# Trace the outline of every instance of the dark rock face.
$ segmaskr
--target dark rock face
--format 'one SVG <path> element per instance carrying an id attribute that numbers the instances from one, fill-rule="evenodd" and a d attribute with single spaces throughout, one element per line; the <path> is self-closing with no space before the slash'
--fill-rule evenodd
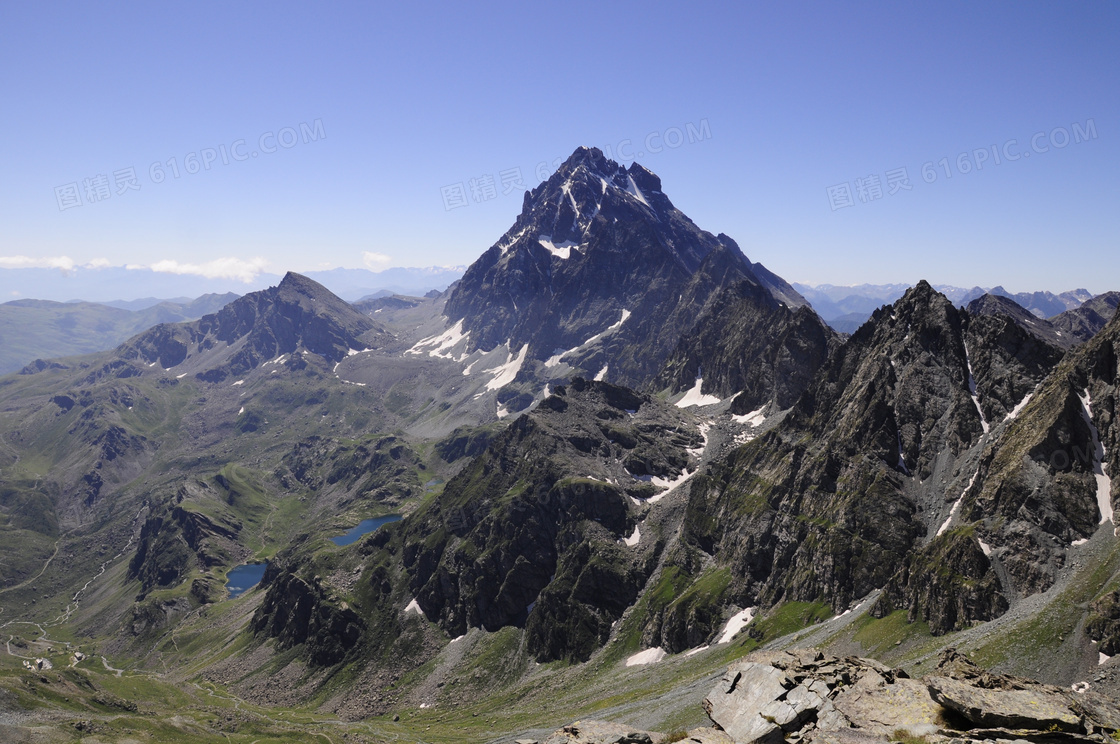
<path id="1" fill-rule="evenodd" d="M 1073 334 L 1064 334 L 1051 322 L 1036 315 L 1018 304 L 1012 298 L 1000 295 L 986 294 L 969 303 L 965 308 L 972 316 L 1001 316 L 1010 320 L 1045 344 L 1063 351 L 1077 344 L 1078 340 Z"/>
<path id="2" fill-rule="evenodd" d="M 340 663 L 360 639 L 365 626 L 361 618 L 344 602 L 334 601 L 318 582 L 310 582 L 293 573 L 284 572 L 270 580 L 265 598 L 250 623 L 251 631 L 276 639 L 280 651 L 304 644 L 310 662 L 315 665 L 325 666 Z"/>
<path id="3" fill-rule="evenodd" d="M 1050 319 L 1056 330 L 1081 342 L 1088 341 L 1106 325 L 1115 314 L 1120 301 L 1120 292 L 1112 291 L 1094 297 L 1079 307 L 1064 312 Z"/>
<path id="4" fill-rule="evenodd" d="M 19 371 L 20 375 L 30 375 L 49 370 L 66 370 L 70 368 L 58 362 L 36 359 Z"/>
<path id="5" fill-rule="evenodd" d="M 746 413 L 772 402 L 777 409 L 788 409 L 806 388 L 813 376 L 839 344 L 839 337 L 808 307 L 788 308 L 761 285 L 743 282 L 722 291 L 690 332 L 684 335 L 669 358 L 658 380 L 658 386 L 687 390 L 703 370 L 703 391 L 723 398 L 739 393 L 733 406 L 733 413 Z"/>
<path id="6" fill-rule="evenodd" d="M 226 305 L 217 312 L 192 323 L 160 324 L 117 348 L 118 357 L 148 364 L 158 363 L 165 369 L 175 368 L 189 361 L 191 368 L 204 367 L 196 376 L 205 381 L 218 382 L 243 373 L 279 356 L 305 350 L 334 363 L 346 357 L 350 349 L 362 349 L 383 343 L 389 336 L 369 318 L 315 282 L 290 271 L 277 287 L 246 295 Z"/>
<path id="7" fill-rule="evenodd" d="M 792 287 L 759 265 L 752 265 L 730 238 L 702 231 L 670 203 L 655 175 L 636 163 L 625 169 L 595 149 L 579 148 L 549 180 L 526 194 L 522 213 L 508 233 L 472 265 L 452 291 L 444 312 L 453 323 L 462 320 L 471 349 L 489 349 L 508 342 L 513 350 L 528 344 L 528 359 L 543 362 L 560 350 L 572 350 L 563 361 L 592 375 L 607 366 L 607 379 L 641 389 L 656 378 L 665 360 L 722 290 L 745 281 L 792 309 L 807 304 Z M 594 344 L 587 341 L 604 333 Z"/>
<path id="8" fill-rule="evenodd" d="M 459 427 L 447 437 L 436 444 L 436 451 L 445 462 L 454 462 L 464 457 L 475 457 L 483 453 L 489 445 L 496 433 L 490 428 L 481 428 Z"/>
<path id="9" fill-rule="evenodd" d="M 445 486 L 441 496 L 414 513 L 370 559 L 370 564 L 402 565 L 406 589 L 426 615 L 454 637 L 475 626 L 493 630 L 512 625 L 526 628 L 527 650 L 541 660 L 565 659 L 584 660 L 606 640 L 615 621 L 634 601 L 656 564 L 660 541 L 644 549 L 621 542 L 633 533 L 639 501 L 657 493 L 652 477 L 674 478 L 693 463 L 689 451 L 703 440 L 684 412 L 621 387 L 576 378 L 570 386 L 561 387 L 536 410 L 514 421 L 485 451 Z M 393 601 L 393 593 L 382 591 L 376 602 Z"/>
<path id="10" fill-rule="evenodd" d="M 1088 636 L 1099 643 L 1100 652 L 1110 656 L 1115 655 L 1120 651 L 1120 590 L 1115 590 L 1105 594 L 1091 605 L 1089 614 L 1086 624 L 1086 632 Z"/>
<path id="11" fill-rule="evenodd" d="M 891 578 L 871 612 L 872 616 L 883 617 L 898 608 L 908 608 L 909 622 L 922 620 L 928 623 L 932 633 L 938 635 L 968 627 L 972 621 L 986 621 L 1002 615 L 1009 605 L 989 560 L 978 543 L 972 528 L 967 527 L 950 531 L 908 555 L 904 567 Z"/>
<path id="12" fill-rule="evenodd" d="M 318 436 L 313 436 L 296 444 L 284 460 L 284 466 L 276 471 L 281 483 L 286 488 L 298 483 L 314 491 L 328 490 L 345 494 L 339 505 L 344 505 L 360 495 L 383 503 L 394 504 L 421 492 L 421 485 L 416 475 L 416 468 L 424 468 L 415 452 L 401 437 L 387 436 L 360 442 L 343 442 Z"/>
<path id="13" fill-rule="evenodd" d="M 969 319 L 966 341 L 978 399 L 986 420 L 993 424 L 1003 421 L 1026 396 L 1031 394 L 1061 359 L 1068 346 L 1047 341 L 1047 334 L 1040 334 L 1030 325 L 1002 312 L 984 312 Z M 1004 300 L 998 305 L 1001 310 L 1011 300 Z"/>
<path id="14" fill-rule="evenodd" d="M 128 578 L 138 579 L 145 594 L 157 588 L 173 587 L 185 580 L 194 569 L 225 565 L 231 562 L 236 539 L 242 526 L 238 523 L 226 523 L 202 513 L 176 506 L 167 513 L 149 516 L 142 527 L 137 549 L 129 564 Z"/>
<path id="15" fill-rule="evenodd" d="M 1048 589 L 1064 559 L 1063 545 L 1091 536 L 1112 507 L 1116 490 L 1105 475 L 1117 472 L 1120 426 L 1116 426 L 1117 390 L 1120 385 L 1120 324 L 1115 318 L 1090 341 L 1070 352 L 1047 378 L 1002 435 L 983 455 L 977 488 L 969 490 L 960 509 L 966 521 L 983 521 L 990 542 L 1015 582 L 1017 591 L 1026 594 Z"/>
<path id="16" fill-rule="evenodd" d="M 730 567 L 734 577 L 728 597 L 743 606 L 794 600 L 823 600 L 838 608 L 887 583 L 925 528 L 917 514 L 917 505 L 903 490 L 910 477 L 928 478 L 940 452 L 962 453 L 982 435 L 980 416 L 969 395 L 964 315 L 923 282 L 893 306 L 879 310 L 873 320 L 836 352 L 794 407 L 783 426 L 740 448 L 693 483 L 682 540 Z"/>
<path id="17" fill-rule="evenodd" d="M 985 529 L 963 525 L 981 517 L 947 508 L 949 493 L 980 492 L 987 465 L 970 480 L 980 449 L 1062 358 L 1062 351 L 1040 339 L 1020 322 L 1004 314 L 968 315 L 923 281 L 892 306 L 884 307 L 828 359 L 780 426 L 735 451 L 693 480 L 681 543 L 692 558 L 681 565 L 702 564 L 706 555 L 730 569 L 731 579 L 720 603 L 768 606 L 791 600 L 828 602 L 837 610 L 875 589 L 886 586 L 876 613 L 906 609 L 911 620 L 924 619 L 937 634 L 998 616 L 1008 608 L 1007 592 L 981 545 Z M 1058 511 L 1088 529 L 1094 515 L 1086 509 L 1063 508 Z M 1030 565 L 1061 565 L 1040 543 Z M 672 638 L 660 637 L 666 648 L 682 650 Z M 955 528 L 935 539 L 932 533 Z"/>

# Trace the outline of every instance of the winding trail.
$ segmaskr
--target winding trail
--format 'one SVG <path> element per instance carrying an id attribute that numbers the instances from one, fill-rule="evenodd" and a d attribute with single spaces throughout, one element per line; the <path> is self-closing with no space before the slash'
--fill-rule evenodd
<path id="1" fill-rule="evenodd" d="M 56 541 L 53 553 L 46 560 L 39 572 L 35 575 L 18 584 L 0 589 L 0 595 L 14 590 L 23 588 L 37 580 L 43 575 L 59 552 L 62 541 L 74 531 L 72 530 L 60 535 Z"/>

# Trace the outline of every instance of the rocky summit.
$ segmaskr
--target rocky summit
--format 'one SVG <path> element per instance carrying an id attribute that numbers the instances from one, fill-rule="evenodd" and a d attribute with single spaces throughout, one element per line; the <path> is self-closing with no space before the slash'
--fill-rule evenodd
<path id="1" fill-rule="evenodd" d="M 779 386 L 762 371 L 711 350 L 669 363 L 672 369 L 662 372 L 672 355 L 685 356 L 689 344 L 728 322 L 721 314 L 736 312 L 752 317 L 741 331 L 755 335 L 748 359 L 782 356 L 782 351 L 768 347 L 789 335 L 798 339 L 785 343 L 809 347 L 797 360 L 786 361 L 800 376 L 782 384 L 799 392 L 798 380 L 812 372 L 827 353 L 831 333 L 811 310 L 799 321 L 794 312 L 809 305 L 789 284 L 759 264 L 752 264 L 731 238 L 702 231 L 669 201 L 657 176 L 637 163 L 625 168 L 593 148 L 580 148 L 546 181 L 525 195 L 521 213 L 506 234 L 471 266 L 449 294 L 444 312 L 449 323 L 467 335 L 467 350 L 488 349 L 501 345 L 539 367 L 538 376 L 562 378 L 574 371 L 638 388 L 649 388 L 656 379 L 676 391 L 690 388 L 706 367 L 710 382 L 703 390 L 727 397 L 745 388 L 747 379 L 766 393 L 752 392 L 752 398 L 769 397 Z M 781 390 L 783 400 L 794 393 Z"/>
<path id="2" fill-rule="evenodd" d="M 1026 679 L 988 673 L 951 648 L 943 653 L 934 672 L 918 681 L 902 670 L 890 668 L 869 658 L 827 656 L 813 650 L 764 654 L 731 665 L 704 702 L 704 708 L 717 728 L 738 744 L 790 741 L 823 742 L 875 742 L 920 737 L 926 741 L 1109 741 L 1120 725 L 1120 705 L 1087 691 L 1073 692 Z"/>
<path id="3" fill-rule="evenodd" d="M 298 273 L 187 322 L 157 324 L 107 351 L 35 362 L 0 380 L 0 736 L 15 741 L 192 741 L 347 740 L 619 742 L 1104 741 L 1118 730 L 1120 559 L 1113 475 L 1120 471 L 1120 329 L 1115 296 L 970 294 L 967 308 L 924 281 L 893 295 L 848 336 L 834 332 L 787 282 L 747 258 L 731 237 L 704 232 L 672 204 L 654 173 L 581 147 L 546 181 L 527 193 L 515 223 L 447 292 L 421 297 L 374 297 L 351 305 Z"/>

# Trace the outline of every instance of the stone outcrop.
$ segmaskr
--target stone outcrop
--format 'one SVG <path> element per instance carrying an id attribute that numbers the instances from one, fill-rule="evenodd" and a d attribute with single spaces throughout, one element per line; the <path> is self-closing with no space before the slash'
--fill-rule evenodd
<path id="1" fill-rule="evenodd" d="M 704 439 L 687 414 L 656 399 L 611 384 L 578 379 L 557 388 L 538 408 L 513 422 L 484 452 L 447 483 L 439 497 L 424 504 L 393 535 L 384 549 L 369 556 L 370 565 L 399 563 L 404 569 L 399 591 L 413 597 L 424 614 L 453 638 L 476 626 L 492 632 L 509 625 L 525 628 L 527 651 L 540 661 L 563 659 L 583 662 L 609 639 L 612 627 L 636 600 L 654 568 L 664 542 L 655 538 L 633 544 L 625 542 L 650 510 L 645 500 L 664 491 L 653 479 L 675 480 L 696 466 L 696 453 Z M 400 598 L 389 591 L 375 600 L 380 608 Z"/>
<path id="2" fill-rule="evenodd" d="M 972 528 L 964 527 L 948 532 L 909 554 L 902 567 L 888 583 L 871 613 L 874 617 L 883 617 L 897 609 L 908 608 L 908 620 L 912 622 L 920 620 L 927 622 L 933 634 L 942 634 L 967 627 L 975 620 L 990 620 L 1003 614 L 1008 609 L 1008 602 L 1002 591 L 999 581 Z"/>
<path id="3" fill-rule="evenodd" d="M 541 744 L 659 744 L 665 739 L 663 735 L 651 732 L 634 730 L 634 728 L 614 723 L 602 721 L 577 721 L 558 730 L 545 739 Z M 527 739 L 519 739 L 517 744 L 538 744 L 537 740 Z M 718 739 L 708 739 L 713 742 L 721 741 Z"/>
<path id="4" fill-rule="evenodd" d="M 280 650 L 306 644 L 307 659 L 315 666 L 325 666 L 339 663 L 358 641 L 364 629 L 364 622 L 345 602 L 332 597 L 316 578 L 309 581 L 292 573 L 282 573 L 271 581 L 263 603 L 251 622 L 252 631 L 275 639 Z"/>
<path id="5" fill-rule="evenodd" d="M 1075 693 L 1031 680 L 986 672 L 952 649 L 945 651 L 934 674 L 921 680 L 913 680 L 902 670 L 889 668 L 871 659 L 830 657 L 809 649 L 766 653 L 732 664 L 703 703 L 716 728 L 739 744 L 776 744 L 783 741 L 847 743 L 896 740 L 903 736 L 922 737 L 928 742 L 1013 740 L 1040 741 L 1103 741 L 1120 726 L 1120 709 L 1115 702 L 1087 691 Z"/>

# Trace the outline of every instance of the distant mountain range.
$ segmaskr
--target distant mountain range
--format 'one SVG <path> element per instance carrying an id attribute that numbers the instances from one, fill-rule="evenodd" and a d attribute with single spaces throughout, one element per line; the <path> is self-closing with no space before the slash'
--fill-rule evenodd
<path id="1" fill-rule="evenodd" d="M 235 293 L 239 295 L 277 285 L 282 277 L 274 274 L 259 274 L 249 283 L 229 278 L 210 278 L 189 274 L 178 274 L 120 267 L 97 268 L 76 268 L 68 272 L 42 268 L 0 269 L 0 300 L 30 298 L 64 302 L 78 300 L 104 303 L 131 302 L 148 298 L 169 298 L 198 297 L 205 294 Z M 442 291 L 461 276 L 465 267 L 392 268 L 376 272 L 365 269 L 337 269 L 307 272 L 306 276 L 322 284 L 344 300 L 355 301 L 380 292 L 421 296 L 432 290 Z M 124 309 L 143 309 L 142 306 L 129 306 Z"/>
<path id="2" fill-rule="evenodd" d="M 196 319 L 217 311 L 238 296 L 231 293 L 205 295 L 194 300 L 182 299 L 169 301 L 144 300 L 133 303 L 119 303 L 115 306 L 85 302 L 63 303 L 41 300 L 18 300 L 0 304 L 0 375 L 16 371 L 37 358 L 50 358 L 104 351 L 159 323 L 173 323 Z"/>
<path id="3" fill-rule="evenodd" d="M 820 316 L 833 328 L 843 333 L 852 333 L 867 320 L 875 309 L 894 302 L 902 296 L 911 285 L 903 284 L 839 286 L 827 284 L 817 286 L 795 283 L 794 287 L 809 301 Z M 992 288 L 973 287 L 968 289 L 944 285 L 932 285 L 960 308 L 986 293 L 1008 297 L 1040 318 L 1050 318 L 1062 312 L 1078 307 L 1093 296 L 1087 289 L 1077 289 L 1056 295 L 1048 291 L 1011 293 L 1000 286 Z"/>

